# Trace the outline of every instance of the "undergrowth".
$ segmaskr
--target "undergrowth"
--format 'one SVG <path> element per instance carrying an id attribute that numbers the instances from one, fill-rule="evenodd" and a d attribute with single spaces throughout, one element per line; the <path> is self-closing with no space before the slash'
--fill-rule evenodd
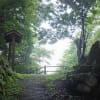
<path id="1" fill-rule="evenodd" d="M 66 79 L 66 75 L 63 73 L 59 73 L 61 72 L 57 73 L 56 73 L 48 75 L 45 76 L 45 83 L 48 89 L 51 91 L 53 90 L 55 86 L 54 85 L 55 82 L 59 80 L 65 80 Z"/>

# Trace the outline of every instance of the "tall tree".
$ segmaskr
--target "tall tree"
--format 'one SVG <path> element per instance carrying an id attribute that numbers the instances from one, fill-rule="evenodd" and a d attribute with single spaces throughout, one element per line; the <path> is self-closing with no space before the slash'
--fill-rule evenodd
<path id="1" fill-rule="evenodd" d="M 27 65 L 27 67 L 31 60 L 30 54 L 32 53 L 32 49 L 34 48 L 33 46 L 36 41 L 36 34 L 35 36 L 36 32 L 35 30 L 32 26 L 34 23 L 34 25 L 38 23 L 39 23 L 38 19 L 36 15 L 36 11 L 38 7 L 39 3 L 39 1 L 35 0 L 28 1 L 26 0 L 0 0 L 0 50 L 4 52 L 3 53 L 6 57 L 7 53 L 7 48 L 6 50 L 7 46 L 5 40 L 5 35 L 6 35 L 5 33 L 11 30 L 15 30 L 19 32 L 22 36 L 22 40 L 20 44 L 18 45 L 16 45 L 17 60 L 21 58 L 18 57 L 22 56 L 21 57 L 25 58 L 23 62 L 25 66 L 26 63 Z"/>
<path id="2" fill-rule="evenodd" d="M 97 0 L 93 8 L 93 9 L 90 10 L 87 15 L 86 22 L 85 24 L 87 28 L 86 29 L 87 34 L 90 35 L 88 37 L 88 38 L 86 46 L 86 54 L 87 56 L 90 51 L 91 46 L 98 40 L 99 42 L 100 40 L 100 31 L 99 33 L 100 29 L 100 25 L 99 27 L 100 21 L 100 8 L 99 4 L 100 6 L 100 1 Z M 76 55 L 73 53 L 76 52 L 71 50 L 75 50 L 71 48 L 73 47 L 70 47 L 70 49 L 65 51 L 65 53 L 62 59 L 62 63 L 63 65 L 67 65 L 72 66 L 71 64 L 76 65 L 71 62 L 77 62 L 74 60 L 76 59 Z M 74 37 L 70 37 L 74 40 L 76 39 Z M 92 34 L 89 34 L 87 33 L 91 33 Z M 73 57 L 74 59 L 72 59 Z"/>
<path id="3" fill-rule="evenodd" d="M 86 24 L 84 22 L 86 21 L 85 18 L 87 19 L 86 16 L 87 18 L 87 14 L 92 8 L 93 10 L 94 3 L 95 5 L 96 0 L 90 0 L 92 1 L 88 0 L 59 0 L 62 2 L 57 1 L 53 4 L 54 3 L 45 3 L 47 4 L 42 3 L 40 9 L 41 7 L 40 12 L 44 13 L 42 14 L 39 13 L 42 19 L 44 16 L 44 20 L 45 20 L 49 23 L 50 23 L 53 28 L 52 30 L 50 29 L 45 30 L 43 27 L 43 29 L 39 29 L 39 36 L 40 40 L 41 38 L 48 42 L 48 41 L 52 41 L 54 42 L 61 38 L 65 38 L 66 36 L 70 37 L 71 35 L 71 30 L 73 27 L 78 30 L 80 29 L 83 31 L 80 31 L 80 36 L 77 40 L 77 38 L 74 39 L 75 44 L 77 48 L 79 62 L 84 58 L 85 51 L 87 39 L 88 37 L 88 33 L 87 35 L 86 30 L 84 26 L 86 26 Z"/>

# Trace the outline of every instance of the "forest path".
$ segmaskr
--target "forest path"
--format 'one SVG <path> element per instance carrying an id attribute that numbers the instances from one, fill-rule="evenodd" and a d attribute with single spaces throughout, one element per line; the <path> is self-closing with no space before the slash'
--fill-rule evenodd
<path id="1" fill-rule="evenodd" d="M 21 81 L 22 89 L 22 91 L 21 96 L 22 94 L 22 99 L 20 100 L 47 100 L 46 96 L 47 94 L 47 90 L 45 84 L 44 85 L 45 77 L 43 76 L 39 76 L 35 77 L 32 77 L 26 78 Z"/>

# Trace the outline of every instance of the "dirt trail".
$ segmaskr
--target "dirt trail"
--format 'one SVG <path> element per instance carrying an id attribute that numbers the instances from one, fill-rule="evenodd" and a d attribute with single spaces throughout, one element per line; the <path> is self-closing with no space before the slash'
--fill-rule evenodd
<path id="1" fill-rule="evenodd" d="M 40 76 L 36 77 L 32 77 L 25 79 L 24 78 L 21 84 L 22 84 L 22 94 L 21 94 L 23 98 L 21 99 L 24 100 L 48 100 L 47 97 L 47 90 L 44 84 L 44 82 L 45 78 L 43 76 Z"/>

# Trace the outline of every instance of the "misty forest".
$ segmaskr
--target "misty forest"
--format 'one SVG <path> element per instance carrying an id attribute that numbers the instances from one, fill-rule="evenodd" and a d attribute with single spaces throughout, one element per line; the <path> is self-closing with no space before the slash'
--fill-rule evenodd
<path id="1" fill-rule="evenodd" d="M 100 100 L 100 41 L 100 0 L 0 0 L 0 100 Z M 67 39 L 67 42 L 63 42 L 65 43 L 64 49 L 60 43 L 59 46 L 55 46 L 59 41 L 63 41 Z M 48 49 L 50 45 L 52 49 L 55 48 L 53 51 Z M 60 58 L 61 51 L 64 51 Z M 59 56 L 54 56 L 54 51 L 57 55 Z M 56 60 L 59 58 L 59 61 Z M 54 59 L 54 62 L 51 60 Z"/>

